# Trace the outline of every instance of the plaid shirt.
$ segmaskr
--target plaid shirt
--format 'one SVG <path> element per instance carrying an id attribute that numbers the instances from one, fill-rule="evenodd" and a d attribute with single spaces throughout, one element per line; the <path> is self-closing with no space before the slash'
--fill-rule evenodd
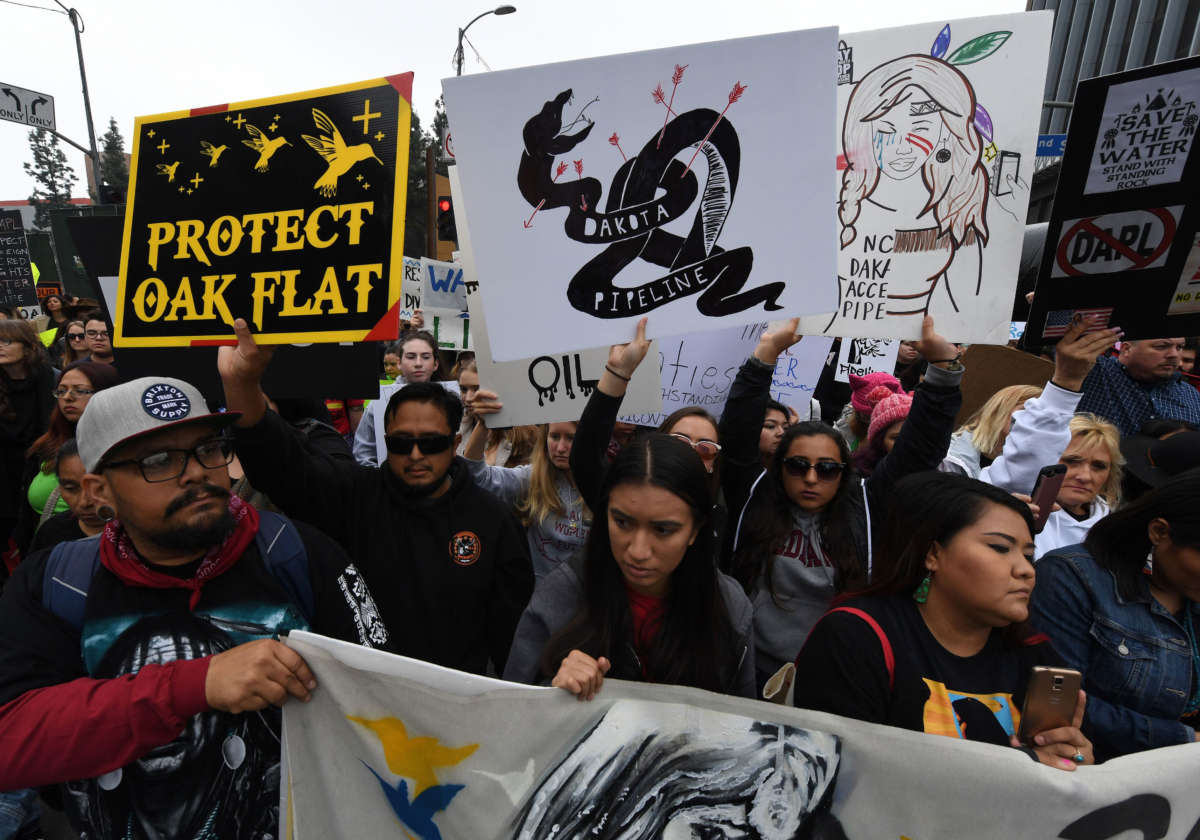
<path id="1" fill-rule="evenodd" d="M 1182 379 L 1182 375 L 1177 372 L 1167 379 L 1149 383 L 1135 381 L 1115 358 L 1103 356 L 1083 383 L 1083 396 L 1076 411 L 1093 413 L 1112 422 L 1120 431 L 1123 436 L 1137 433 L 1145 421 L 1158 418 L 1175 419 L 1200 424 L 1200 392 Z"/>

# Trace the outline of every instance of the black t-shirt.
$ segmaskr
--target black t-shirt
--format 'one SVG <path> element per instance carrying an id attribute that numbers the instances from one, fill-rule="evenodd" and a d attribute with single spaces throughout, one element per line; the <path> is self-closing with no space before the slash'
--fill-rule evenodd
<path id="1" fill-rule="evenodd" d="M 38 528 L 30 544 L 29 552 L 31 556 L 35 553 L 44 549 L 50 548 L 60 543 L 81 539 L 87 536 L 79 527 L 78 521 L 70 511 L 64 511 L 50 517 Z"/>
<path id="2" fill-rule="evenodd" d="M 945 649 L 930 632 L 911 597 L 851 598 L 818 622 L 796 660 L 795 706 L 911 730 L 1006 745 L 1019 726 L 1020 712 L 1031 667 L 1059 663 L 1045 636 L 1032 636 L 1025 642 L 1011 641 L 1002 630 L 995 630 L 982 650 L 971 657 L 960 657 Z M 891 679 L 880 638 L 868 621 L 848 609 L 862 612 L 873 619 L 889 640 L 893 659 Z"/>
<path id="3" fill-rule="evenodd" d="M 0 599 L 0 706 L 28 691 L 84 677 L 108 679 L 137 673 L 143 666 L 205 657 L 247 642 L 310 628 L 310 624 L 262 559 L 254 542 L 231 568 L 205 583 L 195 609 L 189 609 L 189 589 L 162 589 L 128 585 L 100 565 L 89 586 L 82 633 L 43 607 L 42 587 L 49 550 L 34 554 L 20 565 Z M 280 713 L 270 706 L 259 713 L 236 715 L 211 710 L 195 716 L 174 741 L 156 748 L 140 760 L 103 777 L 64 784 L 64 801 L 75 828 L 89 836 L 199 836 L 207 824 L 208 836 L 261 838 L 278 836 Z M 347 592 L 365 593 L 361 579 L 340 547 L 311 526 L 296 523 L 306 550 L 314 601 L 311 630 L 352 642 L 365 642 L 360 605 Z M 153 567 L 181 578 L 192 576 L 198 563 L 183 567 Z"/>

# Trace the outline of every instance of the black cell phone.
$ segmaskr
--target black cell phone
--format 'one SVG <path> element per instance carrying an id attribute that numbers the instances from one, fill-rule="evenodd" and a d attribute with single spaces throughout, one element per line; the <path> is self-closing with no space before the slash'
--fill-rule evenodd
<path id="1" fill-rule="evenodd" d="M 1039 472 L 1036 484 L 1031 495 L 1031 502 L 1038 506 L 1039 511 L 1034 520 L 1034 533 L 1038 534 L 1043 530 L 1063 484 L 1067 471 L 1067 466 L 1063 464 L 1054 464 L 1042 468 Z"/>

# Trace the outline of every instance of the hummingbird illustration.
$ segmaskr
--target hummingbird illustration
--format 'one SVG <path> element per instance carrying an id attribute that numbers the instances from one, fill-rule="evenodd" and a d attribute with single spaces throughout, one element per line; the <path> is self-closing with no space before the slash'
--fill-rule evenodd
<path id="1" fill-rule="evenodd" d="M 270 159 L 282 145 L 292 145 L 281 135 L 274 138 L 269 138 L 260 130 L 252 124 L 247 123 L 246 128 L 252 139 L 241 141 L 247 146 L 259 152 L 259 156 L 254 168 L 257 172 L 264 172 L 268 171 Z"/>
<path id="2" fill-rule="evenodd" d="M 376 777 L 380 784 L 391 808 L 404 827 L 415 834 L 421 840 L 441 840 L 440 830 L 433 820 L 437 813 L 445 810 L 459 791 L 464 789 L 465 785 L 437 785 L 426 789 L 409 802 L 407 782 L 401 778 L 394 787 L 382 778 L 373 768 L 363 762 L 364 766 Z"/>
<path id="3" fill-rule="evenodd" d="M 317 137 L 302 134 L 302 139 L 320 155 L 328 164 L 327 171 L 314 183 L 314 188 L 325 197 L 335 196 L 338 179 L 352 168 L 355 163 L 371 158 L 382 164 L 381 160 L 377 157 L 369 143 L 363 143 L 348 147 L 340 132 L 329 117 L 321 110 L 314 108 L 312 114 L 315 124 L 320 131 L 327 132 Z"/>
<path id="4" fill-rule="evenodd" d="M 156 164 L 156 171 L 160 174 L 164 174 L 168 176 L 168 183 L 173 182 L 175 177 L 176 171 L 180 162 L 178 160 L 169 165 L 165 164 Z"/>
<path id="5" fill-rule="evenodd" d="M 221 154 L 228 149 L 226 145 L 215 146 L 207 140 L 201 140 L 201 154 L 210 158 L 209 168 L 216 167 Z"/>

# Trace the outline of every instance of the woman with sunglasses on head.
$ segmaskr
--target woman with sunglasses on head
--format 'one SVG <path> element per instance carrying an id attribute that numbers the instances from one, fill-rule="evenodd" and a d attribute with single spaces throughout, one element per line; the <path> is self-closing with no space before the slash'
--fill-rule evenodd
<path id="1" fill-rule="evenodd" d="M 61 498 L 57 473 L 57 452 L 66 441 L 74 438 L 76 425 L 93 394 L 121 383 L 115 367 L 94 362 L 75 362 L 61 373 L 52 392 L 56 402 L 51 412 L 46 431 L 32 443 L 27 451 L 22 483 L 27 504 L 22 508 L 14 538 L 22 552 L 28 547 L 38 527 L 52 515 L 68 510 L 67 502 Z"/>
<path id="2" fill-rule="evenodd" d="M 599 496 L 609 464 L 609 446 L 617 427 L 621 404 L 632 376 L 647 354 L 650 346 L 645 334 L 647 319 L 643 318 L 638 322 L 636 336 L 632 342 L 611 346 L 608 361 L 579 421 L 575 443 L 571 453 L 571 472 L 586 502 L 593 507 Z M 694 449 L 707 471 L 714 507 L 708 522 L 718 554 L 725 538 L 727 510 L 720 500 L 721 450 L 716 419 L 700 406 L 689 406 L 677 410 L 665 418 L 657 429 Z"/>
<path id="3" fill-rule="evenodd" d="M 777 357 L 798 341 L 796 320 L 762 336 L 756 349 L 734 380 L 720 425 L 724 459 L 723 486 L 731 515 L 737 517 L 730 570 L 755 603 L 755 642 L 759 686 L 789 661 L 835 595 L 870 580 L 874 536 L 884 519 L 895 483 L 908 474 L 937 468 L 945 454 L 962 397 L 959 386 L 963 371 L 957 348 L 934 331 L 932 318 L 926 317 L 917 348 L 931 364 L 891 451 L 878 462 L 869 478 L 862 479 L 854 472 L 845 438 L 820 422 L 803 422 L 787 430 L 767 471 L 759 467 L 758 439 Z"/>
<path id="4" fill-rule="evenodd" d="M 1062 664 L 1049 641 L 1028 624 L 1034 582 L 1032 516 L 1028 506 L 997 487 L 962 476 L 928 472 L 903 479 L 895 487 L 896 500 L 887 520 L 876 581 L 870 587 L 841 599 L 817 622 L 796 659 L 795 706 L 875 723 L 955 738 L 1015 747 L 1025 693 L 1032 667 Z M 1034 733 L 1030 756 L 1051 767 L 1067 770 L 1095 762 L 1091 743 L 1080 730 L 1087 698 L 1079 691 L 1073 725 Z"/>
<path id="5" fill-rule="evenodd" d="M 504 672 L 505 679 L 531 684 L 548 682 L 585 700 L 593 699 L 606 676 L 636 681 L 682 685 L 747 697 L 754 696 L 751 604 L 736 583 L 714 568 L 711 530 L 704 523 L 712 507 L 706 468 L 694 450 L 682 441 L 658 432 L 640 436 L 619 452 L 605 476 L 596 507 L 597 524 L 592 528 L 582 560 L 563 563 L 540 580 L 519 624 Z"/>

